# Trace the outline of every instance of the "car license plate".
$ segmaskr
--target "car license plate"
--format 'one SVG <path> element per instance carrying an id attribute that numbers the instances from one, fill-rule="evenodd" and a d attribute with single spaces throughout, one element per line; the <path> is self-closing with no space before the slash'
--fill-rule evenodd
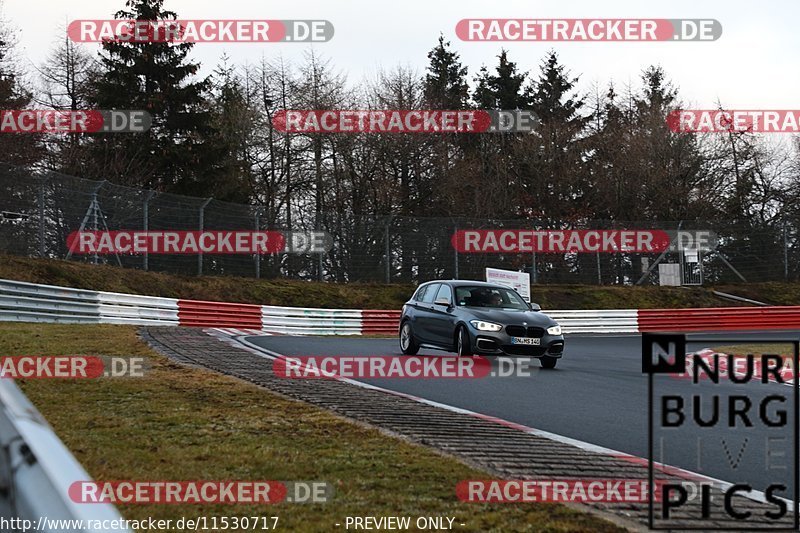
<path id="1" fill-rule="evenodd" d="M 530 345 L 536 345 L 536 346 L 540 345 L 541 340 L 542 339 L 538 338 L 511 337 L 511 344 Z"/>

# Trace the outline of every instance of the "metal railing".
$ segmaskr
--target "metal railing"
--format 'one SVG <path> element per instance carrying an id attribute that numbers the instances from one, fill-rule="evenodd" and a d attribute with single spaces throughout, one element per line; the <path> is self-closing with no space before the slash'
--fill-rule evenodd
<path id="1" fill-rule="evenodd" d="M 208 327 L 225 327 L 255 329 L 271 333 L 295 335 L 328 335 L 393 334 L 397 333 L 400 310 L 372 310 L 307 308 L 186 300 L 78 289 L 0 279 L 0 321 L 80 323 L 98 323 Z M 638 331 L 637 310 L 544 310 L 546 314 L 559 322 L 567 333 L 613 333 Z"/>
<path id="2" fill-rule="evenodd" d="M 178 325 L 178 300 L 174 299 L 78 289 L 8 280 L 0 280 L 0 320 L 5 321 L 36 322 L 93 323 L 147 325 Z"/>
<path id="3" fill-rule="evenodd" d="M 0 461 L 0 483 L 4 489 L 0 493 L 0 515 L 26 521 L 28 531 L 54 532 L 71 531 L 89 532 L 130 531 L 120 528 L 123 519 L 114 506 L 106 503 L 80 504 L 73 501 L 69 496 L 72 483 L 91 481 L 90 477 L 52 430 L 28 399 L 11 379 L 0 379 L 0 444 L 4 452 Z M 105 529 L 94 528 L 93 524 L 106 524 Z"/>

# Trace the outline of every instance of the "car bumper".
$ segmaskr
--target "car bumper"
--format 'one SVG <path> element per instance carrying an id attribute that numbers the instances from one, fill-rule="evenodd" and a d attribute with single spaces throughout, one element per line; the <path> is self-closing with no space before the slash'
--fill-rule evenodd
<path id="1" fill-rule="evenodd" d="M 545 356 L 558 358 L 562 356 L 565 343 L 563 335 L 552 335 L 546 334 L 541 337 L 539 345 L 512 344 L 512 337 L 503 331 L 497 333 L 472 330 L 471 334 L 473 338 L 473 353 L 483 355 L 491 355 L 517 357 L 541 357 Z"/>

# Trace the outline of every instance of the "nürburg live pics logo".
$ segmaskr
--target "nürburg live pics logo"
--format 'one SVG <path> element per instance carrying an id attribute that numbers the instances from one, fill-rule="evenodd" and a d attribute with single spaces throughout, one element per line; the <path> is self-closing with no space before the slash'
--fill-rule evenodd
<path id="1" fill-rule="evenodd" d="M 649 527 L 654 530 L 737 531 L 798 530 L 798 420 L 798 385 L 795 376 L 798 360 L 799 341 L 770 338 L 727 339 L 716 336 L 687 338 L 685 334 L 643 333 L 642 338 L 642 370 L 648 378 L 648 466 L 649 492 L 656 496 L 649 499 Z"/>

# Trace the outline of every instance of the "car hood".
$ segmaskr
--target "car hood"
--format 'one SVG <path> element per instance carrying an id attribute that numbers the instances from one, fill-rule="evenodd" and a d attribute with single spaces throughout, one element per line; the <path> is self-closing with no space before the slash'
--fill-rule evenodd
<path id="1" fill-rule="evenodd" d="M 510 324 L 517 325 L 521 325 L 525 321 L 530 326 L 540 326 L 547 327 L 558 324 L 552 318 L 540 312 L 527 310 L 497 309 L 461 308 L 465 313 L 474 316 L 474 318 L 481 320 L 497 322 L 506 325 Z"/>

